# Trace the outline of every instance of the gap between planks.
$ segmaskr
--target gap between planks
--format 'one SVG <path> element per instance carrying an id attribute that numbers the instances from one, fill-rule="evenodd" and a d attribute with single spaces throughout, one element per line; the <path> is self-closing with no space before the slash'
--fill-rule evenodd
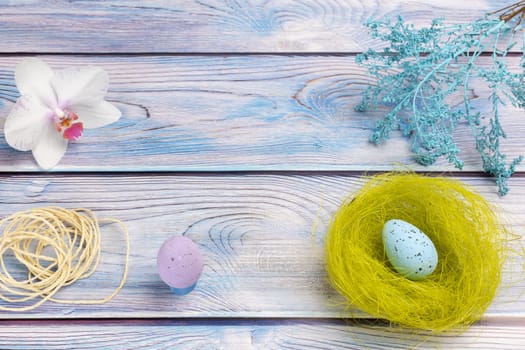
<path id="1" fill-rule="evenodd" d="M 218 52 L 201 52 L 197 51 L 193 52 L 125 52 L 118 53 L 108 52 L 59 52 L 37 51 L 32 52 L 16 51 L 10 52 L 0 52 L 0 57 L 8 58 L 17 57 L 48 56 L 53 56 L 93 57 L 113 57 L 117 58 L 128 57 L 154 57 L 158 56 L 163 57 L 188 57 L 197 56 L 222 57 L 226 56 L 230 57 L 253 56 L 280 56 L 285 57 L 289 56 L 306 57 L 355 57 L 363 52 L 345 52 L 339 51 L 327 52 L 317 52 L 313 51 L 309 52 L 274 52 L 270 51 L 250 52 L 216 51 Z M 510 52 L 505 56 L 521 58 L 525 53 L 515 52 Z M 481 53 L 477 57 L 492 57 L 493 51 L 488 50 Z"/>
<path id="2" fill-rule="evenodd" d="M 337 318 L 321 317 L 317 318 L 311 317 L 262 317 L 258 318 L 232 317 L 190 317 L 138 318 L 134 317 L 128 318 L 109 318 L 73 318 L 69 319 L 51 318 L 0 319 L 0 327 L 5 326 L 46 326 L 50 325 L 57 326 L 88 326 L 92 325 L 101 326 L 176 326 L 191 325 L 195 326 L 206 325 L 269 325 L 306 324 L 321 324 L 357 326 L 367 326 L 388 327 L 390 323 L 386 320 L 374 318 Z M 525 326 L 525 318 L 520 316 L 491 316 L 482 319 L 471 325 L 471 327 L 488 325 L 506 327 L 521 326 Z"/>
<path id="3" fill-rule="evenodd" d="M 480 171 L 442 171 L 430 169 L 428 171 L 404 169 L 394 169 L 390 170 L 241 170 L 237 171 L 233 170 L 187 171 L 174 171 L 170 170 L 162 171 L 155 170 L 149 171 L 130 171 L 126 170 L 122 171 L 113 170 L 85 171 L 53 171 L 41 172 L 19 171 L 0 171 L 0 177 L 12 177 L 16 176 L 33 177 L 38 177 L 51 175 L 59 177 L 78 176 L 95 177 L 102 176 L 112 176 L 114 177 L 127 176 L 139 177 L 144 176 L 180 176 L 205 177 L 238 176 L 261 176 L 265 175 L 269 176 L 273 175 L 280 176 L 327 176 L 350 177 L 359 177 L 376 175 L 391 172 L 412 172 L 418 174 L 436 177 L 440 176 L 447 177 L 470 178 L 474 177 L 485 178 L 493 178 L 490 174 Z M 513 177 L 520 178 L 525 177 L 525 170 L 514 172 Z"/>

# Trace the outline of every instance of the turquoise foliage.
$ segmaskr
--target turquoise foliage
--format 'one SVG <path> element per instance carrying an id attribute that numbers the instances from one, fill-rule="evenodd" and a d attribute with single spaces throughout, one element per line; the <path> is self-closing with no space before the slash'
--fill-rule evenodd
<path id="1" fill-rule="evenodd" d="M 432 164 L 440 157 L 444 157 L 458 169 L 462 169 L 463 163 L 458 156 L 460 150 L 454 140 L 453 133 L 459 124 L 468 124 L 476 141 L 476 149 L 480 153 L 484 170 L 494 176 L 501 196 L 508 192 L 507 180 L 513 173 L 517 164 L 522 160 L 521 156 L 509 161 L 499 148 L 501 139 L 507 137 L 500 124 L 500 107 L 508 103 L 520 108 L 525 108 L 524 62 L 523 57 L 519 72 L 511 72 L 506 63 L 507 55 L 515 43 L 515 29 L 499 19 L 484 18 L 467 24 L 444 25 L 444 21 L 436 18 L 428 28 L 417 29 L 412 25 L 406 24 L 400 16 L 395 22 L 369 20 L 367 25 L 373 38 L 386 42 L 389 46 L 379 51 L 369 50 L 357 56 L 357 61 L 377 81 L 363 92 L 362 101 L 355 107 L 358 112 L 383 105 L 389 109 L 386 115 L 378 121 L 370 138 L 372 142 L 378 144 L 388 140 L 392 131 L 399 130 L 410 140 L 416 161 L 424 165 Z M 487 84 L 492 112 L 484 116 L 471 105 L 471 84 Z M 491 55 L 490 64 L 479 64 L 478 59 L 482 55 Z M 458 95 L 463 103 L 457 104 Z"/>

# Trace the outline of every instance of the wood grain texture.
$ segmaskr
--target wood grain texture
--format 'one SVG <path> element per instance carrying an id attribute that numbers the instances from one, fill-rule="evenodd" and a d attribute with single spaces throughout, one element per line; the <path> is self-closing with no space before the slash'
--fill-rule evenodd
<path id="1" fill-rule="evenodd" d="M 259 318 L 292 317 L 315 318 L 349 317 L 339 296 L 330 288 L 324 269 L 324 236 L 330 217 L 346 196 L 360 187 L 364 181 L 361 177 L 317 175 L 304 176 L 252 175 L 195 176 L 145 175 L 133 176 L 98 175 L 86 176 L 45 175 L 23 176 L 3 176 L 0 182 L 0 217 L 28 208 L 51 205 L 60 205 L 68 208 L 89 207 L 100 217 L 113 217 L 123 220 L 129 228 L 131 239 L 130 273 L 125 287 L 115 299 L 104 305 L 91 306 L 46 304 L 28 313 L 1 313 L 0 318 L 77 318 L 242 317 Z M 156 254 L 163 241 L 174 234 L 183 234 L 197 242 L 205 258 L 205 269 L 195 291 L 183 297 L 174 296 L 160 280 L 156 271 Z M 103 226 L 103 256 L 99 270 L 93 277 L 80 281 L 60 294 L 61 298 L 84 299 L 109 295 L 118 283 L 123 269 L 123 236 L 115 226 Z M 525 318 L 525 286 L 522 261 L 514 260 L 506 266 L 503 289 L 486 314 L 487 319 L 495 317 Z M 516 189 L 503 199 L 496 195 L 491 181 L 485 178 L 468 178 L 464 179 L 505 212 L 517 234 L 523 235 L 525 228 L 525 214 L 521 208 L 525 191 L 525 177 L 512 179 Z M 367 317 L 362 313 L 354 310 L 353 317 Z"/>
<path id="2" fill-rule="evenodd" d="M 365 179 L 350 173 L 404 167 L 435 172 L 453 170 L 444 160 L 424 169 L 413 162 L 407 141 L 396 135 L 385 145 L 376 148 L 366 141 L 374 124 L 386 111 L 382 110 L 361 114 L 352 111 L 366 85 L 372 82 L 354 62 L 355 54 L 382 44 L 371 40 L 362 24 L 369 18 L 402 16 L 417 26 L 427 25 L 433 18 L 443 16 L 450 23 L 467 22 L 516 1 L 388 0 L 145 0 L 84 1 L 0 0 L 0 218 L 23 209 L 52 205 L 92 208 L 99 217 L 114 217 L 125 221 L 131 235 L 130 275 L 124 289 L 110 303 L 93 306 L 46 304 L 28 313 L 0 312 L 0 349 L 110 348 L 115 349 L 409 349 L 525 349 L 525 284 L 523 259 L 515 259 L 505 265 L 503 287 L 482 320 L 463 334 L 421 338 L 389 327 L 357 310 L 346 310 L 342 298 L 330 288 L 324 268 L 324 235 L 331 216 L 348 194 L 360 188 Z M 124 112 L 121 120 L 112 126 L 86 132 L 82 141 L 70 145 L 68 152 L 54 172 L 40 173 L 30 154 L 9 149 L 3 136 L 3 122 L 19 95 L 14 83 L 13 68 L 26 54 L 38 54 L 55 68 L 90 64 L 104 67 L 110 74 L 109 100 Z M 173 295 L 156 273 L 156 254 L 163 240 L 179 233 L 197 241 L 205 257 L 205 270 L 195 290 L 184 297 Z M 511 192 L 504 199 L 497 196 L 493 181 L 480 175 L 481 163 L 468 129 L 459 127 L 456 134 L 466 168 L 472 176 L 460 176 L 504 212 L 517 235 L 525 236 L 525 178 L 523 170 L 510 180 Z M 116 225 L 103 225 L 102 261 L 95 275 L 60 292 L 58 297 L 76 299 L 107 297 L 117 285 L 123 271 L 123 235 Z M 502 123 L 508 135 L 501 148 L 510 158 L 525 152 L 523 111 L 505 108 Z M 473 84 L 472 104 L 484 114 L 490 113 L 486 87 Z M 513 70 L 520 66 L 517 56 L 510 59 Z M 7 259 L 15 274 L 24 272 Z"/>
<path id="3" fill-rule="evenodd" d="M 452 349 L 507 350 L 525 348 L 524 326 L 516 323 L 507 324 L 501 323 L 475 325 L 462 334 L 438 336 L 424 335 L 417 336 L 403 331 L 367 324 L 345 324 L 339 321 L 293 320 L 258 321 L 218 320 L 204 322 L 194 321 L 138 321 L 110 322 L 106 321 L 86 322 L 79 321 L 67 322 L 20 322 L 0 323 L 0 347 L 11 349 L 55 349 L 59 348 L 90 349 L 173 349 L 240 349 L 244 350 L 313 349 L 321 350 L 336 349 Z"/>
<path id="4" fill-rule="evenodd" d="M 64 158 L 54 170 L 65 171 L 234 171 L 257 170 L 384 170 L 403 165 L 426 171 L 445 171 L 455 169 L 441 158 L 434 166 L 425 168 L 416 165 L 409 150 L 409 141 L 394 132 L 391 140 L 379 147 L 367 141 L 375 122 L 385 113 L 384 109 L 362 113 L 353 111 L 364 88 L 371 82 L 363 70 L 355 65 L 354 56 L 196 56 L 47 56 L 42 58 L 55 68 L 92 64 L 108 69 L 111 79 L 108 97 L 123 113 L 121 120 L 107 127 L 87 131 L 79 142 L 71 144 Z M 502 123 L 509 137 L 501 143 L 502 151 L 512 157 L 522 154 L 525 148 L 523 111 L 509 107 L 501 110 Z M 13 75 L 14 68 L 22 57 L 0 57 L 0 135 L 6 117 L 18 96 Z M 4 137 L 0 137 L 0 171 L 39 171 L 30 152 L 18 152 L 7 145 Z M 475 150 L 474 138 L 467 126 L 457 128 L 456 139 L 461 151 L 460 156 L 465 162 L 464 170 L 478 171 L 482 169 L 480 157 Z M 471 104 L 485 115 L 490 115 L 489 93 L 484 85 L 474 85 Z M 519 66 L 519 58 L 511 58 L 510 63 L 514 69 Z"/>
<path id="5" fill-rule="evenodd" d="M 109 53 L 212 52 L 358 52 L 379 45 L 369 39 L 362 24 L 370 17 L 378 18 L 402 15 L 405 19 L 418 25 L 428 25 L 433 18 L 443 16 L 450 22 L 464 22 L 483 17 L 486 13 L 513 3 L 512 0 L 493 1 L 483 0 L 470 0 L 467 7 L 464 2 L 425 0 L 421 1 L 383 0 L 378 1 L 332 0 L 209 0 L 177 1 L 155 0 L 137 2 L 132 0 L 112 1 L 85 1 L 1 0 L 0 5 L 0 52 L 11 53 L 26 52 L 81 53 L 104 52 Z"/>

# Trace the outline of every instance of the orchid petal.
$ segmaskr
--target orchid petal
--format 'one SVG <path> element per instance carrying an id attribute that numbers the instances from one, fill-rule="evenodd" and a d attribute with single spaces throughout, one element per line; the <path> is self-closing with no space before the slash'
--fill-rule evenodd
<path id="1" fill-rule="evenodd" d="M 103 101 L 99 103 L 94 105 L 74 105 L 70 107 L 73 112 L 78 115 L 84 126 L 84 128 L 88 129 L 100 127 L 107 125 L 116 121 L 120 118 L 121 112 L 114 106 L 110 103 L 106 101 Z"/>
<path id="2" fill-rule="evenodd" d="M 12 147 L 21 151 L 28 151 L 33 148 L 44 127 L 47 122 L 51 123 L 50 118 L 50 110 L 41 104 L 37 97 L 30 95 L 24 95 L 19 98 L 6 119 L 4 126 L 4 132 L 7 143 Z"/>
<path id="3" fill-rule="evenodd" d="M 58 97 L 58 103 L 61 108 L 77 104 L 95 104 L 101 102 L 107 92 L 109 82 L 109 78 L 107 72 L 100 68 L 94 67 L 84 67 L 80 68 L 72 68 L 56 71 L 51 83 Z"/>
<path id="4" fill-rule="evenodd" d="M 50 67 L 44 62 L 36 58 L 26 58 L 17 65 L 15 72 L 15 79 L 17 87 L 21 95 L 33 95 L 40 99 L 41 103 L 47 106 L 52 106 L 56 104 L 56 96 L 51 84 L 51 80 L 54 74 Z"/>
<path id="5" fill-rule="evenodd" d="M 32 151 L 34 157 L 40 167 L 44 169 L 51 169 L 58 163 L 65 153 L 67 148 L 68 142 L 67 140 L 63 138 L 61 134 L 57 132 L 53 123 L 48 123 L 44 128 Z"/>

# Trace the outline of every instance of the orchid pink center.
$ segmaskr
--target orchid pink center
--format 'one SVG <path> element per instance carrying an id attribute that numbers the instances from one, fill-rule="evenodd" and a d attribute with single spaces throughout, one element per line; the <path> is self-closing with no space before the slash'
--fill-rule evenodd
<path id="1" fill-rule="evenodd" d="M 54 120 L 55 126 L 57 131 L 62 134 L 63 138 L 70 140 L 78 140 L 82 136 L 83 130 L 83 123 L 78 121 L 79 117 L 73 112 L 66 109 L 64 110 L 56 107 L 55 112 Z"/>

